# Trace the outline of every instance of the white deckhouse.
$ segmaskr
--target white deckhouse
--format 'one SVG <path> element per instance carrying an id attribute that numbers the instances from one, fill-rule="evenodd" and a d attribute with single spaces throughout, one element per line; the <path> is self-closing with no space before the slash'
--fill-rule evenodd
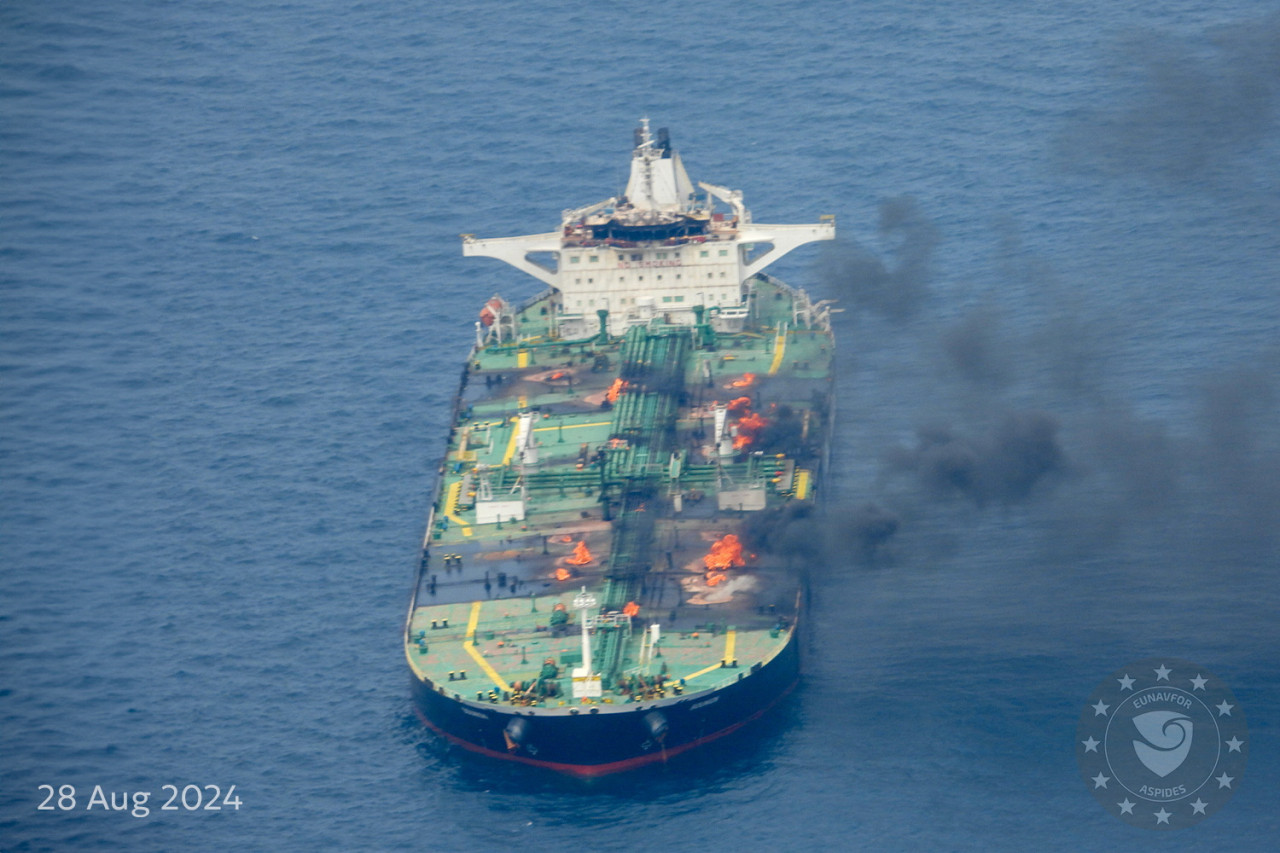
<path id="1" fill-rule="evenodd" d="M 658 318 L 673 324 L 695 324 L 701 314 L 719 331 L 739 330 L 749 310 L 751 276 L 802 244 L 835 237 L 834 217 L 825 216 L 816 224 L 762 224 L 753 222 L 740 191 L 700 182 L 704 195 L 698 195 L 664 127 L 651 136 L 647 118 L 638 129 L 625 196 L 564 212 L 558 231 L 486 240 L 463 234 L 463 255 L 497 258 L 545 282 L 552 288 L 547 332 L 565 339 L 585 338 L 600 331 L 602 322 L 612 336 L 624 333 L 628 327 Z M 555 257 L 554 266 L 543 265 L 530 255 Z M 715 199 L 725 203 L 728 211 L 715 212 Z"/>

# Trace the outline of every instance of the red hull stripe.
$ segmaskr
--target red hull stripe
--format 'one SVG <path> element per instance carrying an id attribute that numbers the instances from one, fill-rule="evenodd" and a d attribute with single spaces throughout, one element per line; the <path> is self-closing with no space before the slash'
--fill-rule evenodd
<path id="1" fill-rule="evenodd" d="M 742 720 L 714 733 L 671 749 L 623 760 L 596 765 L 581 765 L 544 761 L 525 756 L 488 749 L 455 736 L 432 723 L 415 704 L 414 709 L 419 719 L 433 731 L 465 749 L 494 758 L 522 763 L 585 778 L 602 776 L 637 768 L 657 761 L 661 761 L 690 749 L 730 734 L 748 723 L 761 717 L 793 691 L 798 683 L 798 677 L 769 704 Z"/>

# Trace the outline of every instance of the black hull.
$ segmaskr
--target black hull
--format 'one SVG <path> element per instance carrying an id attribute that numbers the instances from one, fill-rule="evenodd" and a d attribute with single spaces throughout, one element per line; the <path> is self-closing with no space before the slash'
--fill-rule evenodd
<path id="1" fill-rule="evenodd" d="M 718 690 L 629 705 L 601 705 L 579 708 L 575 714 L 564 708 L 513 708 L 457 698 L 447 683 L 443 695 L 439 686 L 414 678 L 413 691 L 417 713 L 430 728 L 458 745 L 477 753 L 584 777 L 607 775 L 660 761 L 733 732 L 767 711 L 793 690 L 799 678 L 799 629 L 793 629 L 788 643 L 776 656 L 753 672 L 744 667 L 739 680 Z"/>

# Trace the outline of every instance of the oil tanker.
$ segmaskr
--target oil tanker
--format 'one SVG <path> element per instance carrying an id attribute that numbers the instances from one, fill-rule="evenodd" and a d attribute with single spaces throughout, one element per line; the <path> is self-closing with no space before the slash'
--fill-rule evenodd
<path id="1" fill-rule="evenodd" d="M 831 306 L 764 273 L 766 266 L 799 246 L 835 237 L 830 215 L 810 224 L 755 223 L 740 191 L 701 182 L 694 186 L 666 131 L 642 122 L 636 133 L 625 194 L 562 213 L 555 231 L 487 239 L 462 235 L 463 255 L 499 259 L 545 283 L 543 293 L 517 306 L 496 295 L 482 302 L 475 324 L 475 344 L 463 368 L 403 635 L 416 712 L 433 731 L 470 751 L 578 776 L 597 776 L 658 762 L 736 731 L 780 702 L 799 681 L 804 575 L 787 557 L 757 546 L 754 531 L 781 515 L 808 512 L 823 488 L 833 416 Z"/>

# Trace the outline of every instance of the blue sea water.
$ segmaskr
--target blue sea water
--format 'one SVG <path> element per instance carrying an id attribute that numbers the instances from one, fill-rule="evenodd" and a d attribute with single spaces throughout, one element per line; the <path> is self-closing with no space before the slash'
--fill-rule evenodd
<path id="1" fill-rule="evenodd" d="M 641 7 L 558 3 L 139 2 L 7 3 L 0 12 L 0 848 L 5 850 L 622 849 L 1274 849 L 1280 781 L 1280 387 L 1280 137 L 1280 18 L 1261 2 L 864 3 L 653 2 Z M 899 521 L 898 534 L 871 557 L 835 548 L 814 567 L 804 682 L 792 700 L 753 731 L 662 769 L 585 785 L 471 760 L 422 730 L 411 711 L 399 634 L 452 396 L 475 310 L 495 290 L 517 299 L 541 288 L 493 262 L 461 259 L 458 232 L 500 236 L 548 229 L 560 211 L 619 191 L 638 117 L 669 128 L 694 178 L 743 189 L 758 221 L 799 222 L 835 213 L 843 245 L 796 251 L 774 271 L 843 306 L 835 528 L 870 502 Z M 1075 768 L 1075 721 L 1096 683 L 1127 662 L 1162 655 L 1199 662 L 1230 684 L 1248 717 L 1250 762 L 1231 802 L 1201 825 L 1170 835 L 1131 827 L 1102 812 Z M 985 491 L 938 475 L 938 447 L 1005 469 L 1026 460 L 998 450 L 1002 419 L 1033 411 L 1050 418 L 1058 457 L 1017 491 Z M 166 785 L 235 786 L 239 809 L 161 811 Z M 84 808 L 95 785 L 110 793 L 152 791 L 148 817 Z M 76 809 L 42 811 L 43 785 L 76 787 Z"/>

